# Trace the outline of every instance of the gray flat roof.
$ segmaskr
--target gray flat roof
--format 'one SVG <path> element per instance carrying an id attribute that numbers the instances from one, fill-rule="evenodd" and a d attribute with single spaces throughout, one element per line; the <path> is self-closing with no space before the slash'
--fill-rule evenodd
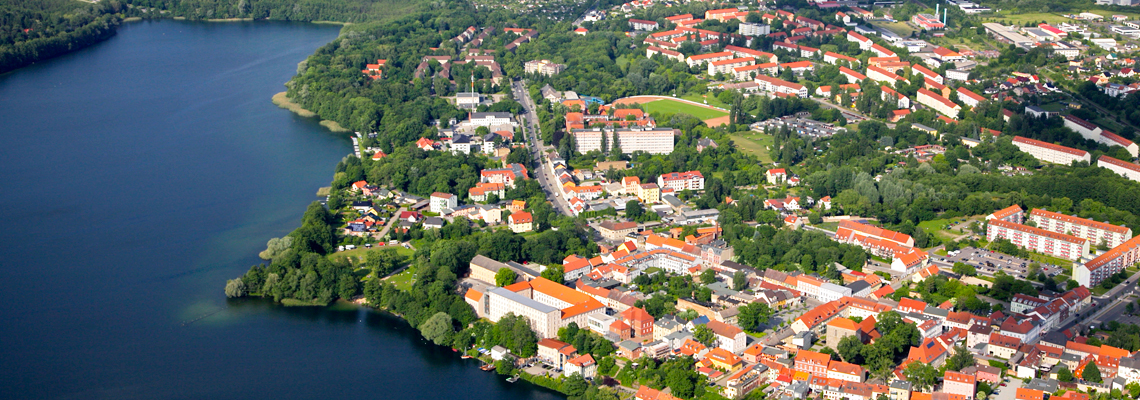
<path id="1" fill-rule="evenodd" d="M 493 294 L 505 298 L 542 313 L 556 312 L 559 309 L 536 301 L 532 299 L 503 288 L 494 288 L 487 292 L 489 294 Z"/>

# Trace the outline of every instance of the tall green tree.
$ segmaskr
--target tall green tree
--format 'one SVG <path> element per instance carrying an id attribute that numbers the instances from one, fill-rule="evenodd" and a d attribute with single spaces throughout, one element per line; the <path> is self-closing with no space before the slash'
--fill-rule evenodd
<path id="1" fill-rule="evenodd" d="M 1081 378 L 1086 381 L 1097 383 L 1102 383 L 1102 378 L 1101 373 L 1098 367 L 1095 362 L 1089 362 L 1085 367 L 1081 375 Z"/>
<path id="2" fill-rule="evenodd" d="M 446 312 L 438 312 L 433 315 L 419 327 L 421 334 L 427 339 L 438 345 L 443 345 L 450 344 L 453 332 L 452 319 Z"/>
<path id="3" fill-rule="evenodd" d="M 496 285 L 501 287 L 510 285 L 514 283 L 518 278 L 518 274 L 514 271 L 507 267 L 503 267 L 495 274 Z"/>

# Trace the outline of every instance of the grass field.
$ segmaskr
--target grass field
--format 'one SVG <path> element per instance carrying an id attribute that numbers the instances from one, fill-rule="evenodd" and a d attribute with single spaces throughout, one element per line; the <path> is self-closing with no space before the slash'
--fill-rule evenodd
<path id="1" fill-rule="evenodd" d="M 397 289 L 405 291 L 410 290 L 415 280 L 416 267 L 410 266 L 399 274 L 393 275 L 386 280 L 386 282 L 391 283 Z"/>
<path id="2" fill-rule="evenodd" d="M 1057 23 L 1069 21 L 1070 19 L 1057 14 L 1049 13 L 1039 13 L 1003 14 L 1002 18 L 997 19 L 1003 23 L 1010 24 L 1024 25 L 1027 22 L 1037 22 L 1044 21 L 1050 24 L 1057 24 Z"/>
<path id="3" fill-rule="evenodd" d="M 409 260 L 414 255 L 414 251 L 400 246 L 383 246 L 371 248 L 359 247 L 355 249 L 346 251 L 333 253 L 328 256 L 331 259 L 339 259 L 347 257 L 351 257 L 350 261 L 354 264 L 361 262 L 364 258 L 366 253 L 371 250 L 390 248 L 395 248 L 397 253 Z"/>
<path id="4" fill-rule="evenodd" d="M 755 155 L 761 162 L 769 164 L 773 162 L 768 148 L 774 144 L 773 138 L 769 135 L 761 133 L 741 134 L 737 133 L 730 136 L 739 149 L 747 153 Z"/>
<path id="5" fill-rule="evenodd" d="M 815 226 L 819 227 L 818 228 L 830 231 L 837 231 L 839 223 L 837 222 L 825 222 Z"/>
<path id="6" fill-rule="evenodd" d="M 693 102 L 702 103 L 706 101 L 708 105 L 716 107 L 727 108 L 731 106 L 722 102 L 714 96 L 710 95 L 689 94 L 679 97 L 686 100 L 695 101 Z"/>
<path id="7" fill-rule="evenodd" d="M 671 114 L 680 113 L 686 113 L 702 120 L 723 117 L 729 114 L 725 111 L 710 109 L 669 99 L 662 99 L 643 104 L 646 111 L 650 113 L 667 113 Z"/>
<path id="8" fill-rule="evenodd" d="M 966 218 L 956 218 L 952 219 L 941 219 L 919 222 L 918 227 L 923 229 L 928 233 L 942 240 L 952 240 L 968 232 L 958 230 L 968 228 L 968 223 L 960 223 L 969 220 Z M 961 222 L 957 225 L 947 228 L 947 226 L 954 222 Z"/>
<path id="9" fill-rule="evenodd" d="M 871 25 L 873 25 L 888 29 L 898 35 L 904 37 L 908 37 L 916 30 L 911 27 L 905 22 L 901 21 L 891 23 L 881 22 L 876 22 Z"/>
<path id="10" fill-rule="evenodd" d="M 1111 119 L 1105 117 L 1101 117 L 1094 120 L 1092 122 L 1103 127 L 1107 128 L 1111 131 L 1119 131 L 1123 130 L 1123 126 Z"/>

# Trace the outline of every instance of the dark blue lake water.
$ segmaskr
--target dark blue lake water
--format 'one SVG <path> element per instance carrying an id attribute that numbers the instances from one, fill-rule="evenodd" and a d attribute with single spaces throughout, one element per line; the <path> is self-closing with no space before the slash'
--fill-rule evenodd
<path id="1" fill-rule="evenodd" d="M 271 104 L 270 99 L 296 71 L 296 64 L 338 35 L 338 26 L 283 23 L 204 23 L 164 21 L 131 23 L 105 43 L 0 76 L 0 319 L 0 399 L 66 398 L 83 399 L 219 398 L 242 399 L 377 398 L 488 399 L 560 397 L 525 383 L 509 384 L 445 349 L 424 343 L 417 332 L 397 318 L 352 308 L 286 308 L 259 301 L 226 301 L 223 282 L 246 271 L 270 237 L 282 236 L 298 225 L 301 214 L 320 186 L 328 185 L 334 164 L 350 151 L 351 141 Z"/>

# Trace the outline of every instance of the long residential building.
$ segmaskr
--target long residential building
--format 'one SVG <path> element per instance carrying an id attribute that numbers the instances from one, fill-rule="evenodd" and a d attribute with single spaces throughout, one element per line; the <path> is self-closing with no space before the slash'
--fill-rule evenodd
<path id="1" fill-rule="evenodd" d="M 605 305 L 584 293 L 576 291 L 558 283 L 540 277 L 528 282 L 520 282 L 505 287 L 488 289 L 485 293 L 467 293 L 468 300 L 474 301 L 477 314 L 495 322 L 508 314 L 514 314 L 526 318 L 539 338 L 556 337 L 558 329 L 566 326 L 573 322 L 581 326 L 588 326 L 588 317 L 605 313 Z"/>
<path id="2" fill-rule="evenodd" d="M 1110 249 L 1118 246 L 1132 237 L 1132 232 L 1130 228 L 1063 214 L 1041 209 L 1032 209 L 1029 217 L 1039 228 L 1059 233 L 1063 233 L 1089 240 L 1093 244 L 1105 243 Z"/>
<path id="3" fill-rule="evenodd" d="M 1073 267 L 1073 277 L 1081 286 L 1092 287 L 1099 284 L 1105 279 L 1140 261 L 1140 236 L 1137 236 L 1086 263 Z"/>
<path id="4" fill-rule="evenodd" d="M 734 58 L 734 54 L 730 52 L 725 51 L 721 52 L 704 54 L 690 56 L 686 59 L 686 63 L 691 67 L 705 63 L 711 63 L 717 61 L 726 60 Z"/>
<path id="5" fill-rule="evenodd" d="M 957 118 L 961 110 L 961 106 L 940 95 L 925 88 L 919 88 L 916 97 L 917 102 L 951 118 Z"/>
<path id="6" fill-rule="evenodd" d="M 963 87 L 958 87 L 956 91 L 957 91 L 960 102 L 961 101 L 969 107 L 974 108 L 980 103 L 986 100 L 983 96 L 979 95 L 978 94 Z"/>
<path id="7" fill-rule="evenodd" d="M 1140 165 L 1110 157 L 1106 155 L 1101 155 L 1097 161 L 1097 166 L 1108 169 L 1121 175 L 1131 180 L 1140 181 Z"/>
<path id="8" fill-rule="evenodd" d="M 704 190 L 705 179 L 700 171 L 689 171 L 687 172 L 674 172 L 660 175 L 657 180 L 658 186 L 663 189 L 670 188 L 678 192 L 684 190 Z"/>
<path id="9" fill-rule="evenodd" d="M 599 129 L 576 129 L 571 132 L 574 137 L 577 152 L 584 153 L 595 150 L 603 151 L 602 146 L 604 137 L 608 151 L 612 149 L 615 139 L 623 154 L 629 154 L 636 151 L 644 151 L 651 154 L 670 154 L 674 148 L 674 130 L 669 128 L 625 128 L 612 131 Z"/>
<path id="10" fill-rule="evenodd" d="M 1089 241 L 1086 239 L 1060 233 L 1052 232 L 1044 229 L 1013 223 L 998 219 L 989 220 L 987 231 L 987 240 L 992 242 L 1000 238 L 1007 239 L 1018 247 L 1043 254 L 1071 260 L 1076 260 L 1089 253 Z"/>
<path id="11" fill-rule="evenodd" d="M 899 81 L 905 80 L 904 78 L 890 71 L 872 65 L 867 67 L 867 71 L 866 76 L 875 81 L 887 84 L 892 87 L 895 87 Z"/>
<path id="12" fill-rule="evenodd" d="M 1080 161 L 1091 162 L 1091 155 L 1086 151 L 1027 138 L 1019 136 L 1014 136 L 1012 143 L 1022 151 L 1028 153 L 1035 158 L 1041 161 L 1050 163 L 1067 165 L 1074 161 Z"/>
<path id="13" fill-rule="evenodd" d="M 751 57 L 765 63 L 773 63 L 778 62 L 777 56 L 771 53 L 730 45 L 724 46 L 724 51 L 731 52 L 735 57 L 742 58 Z"/>
<path id="14" fill-rule="evenodd" d="M 648 59 L 655 55 L 660 54 L 665 57 L 671 59 L 675 61 L 682 62 L 685 60 L 685 56 L 681 53 L 673 50 L 663 48 L 656 46 L 648 46 L 646 50 L 646 55 Z"/>
<path id="15" fill-rule="evenodd" d="M 735 58 L 711 62 L 708 65 L 708 71 L 709 75 L 714 75 L 718 73 L 725 73 L 725 74 L 733 72 L 734 68 L 752 65 L 755 63 L 755 58 Z"/>
<path id="16" fill-rule="evenodd" d="M 1014 204 L 1004 209 L 996 211 L 986 216 L 986 220 L 998 219 L 1017 224 L 1022 224 L 1024 221 L 1024 212 L 1020 205 Z"/>
<path id="17" fill-rule="evenodd" d="M 759 75 L 754 78 L 754 82 L 760 85 L 761 90 L 768 92 L 779 94 L 793 95 L 803 98 L 807 98 L 809 94 L 807 87 L 797 83 L 789 82 L 782 79 Z"/>

